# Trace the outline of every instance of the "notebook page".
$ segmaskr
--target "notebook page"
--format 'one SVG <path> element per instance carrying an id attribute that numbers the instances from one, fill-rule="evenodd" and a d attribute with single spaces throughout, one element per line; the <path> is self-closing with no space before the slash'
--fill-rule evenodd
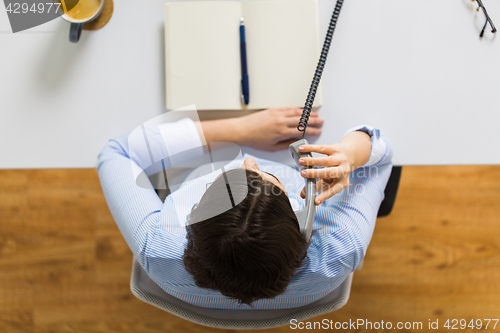
<path id="1" fill-rule="evenodd" d="M 274 0 L 272 1 L 252 1 L 243 3 L 243 14 L 245 22 L 250 92 L 250 102 L 247 109 L 254 109 L 289 106 L 303 108 L 316 67 L 320 52 L 317 0 Z M 322 99 L 321 84 L 315 99 L 314 106 L 320 106 Z"/>
<path id="2" fill-rule="evenodd" d="M 241 93 L 240 84 L 241 76 L 239 42 L 239 28 L 241 13 L 241 2 L 211 1 L 209 2 L 175 2 L 166 4 L 165 27 L 166 61 L 166 97 L 167 109 L 171 110 L 183 107 L 187 105 L 195 104 L 198 110 L 205 109 L 241 109 L 240 97 Z"/>

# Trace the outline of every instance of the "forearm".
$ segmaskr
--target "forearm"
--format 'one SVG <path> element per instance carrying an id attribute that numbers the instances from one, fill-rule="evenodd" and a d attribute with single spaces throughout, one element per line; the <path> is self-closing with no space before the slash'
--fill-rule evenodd
<path id="1" fill-rule="evenodd" d="M 289 144 L 301 138 L 301 132 L 297 131 L 297 124 L 303 109 L 295 108 L 275 108 L 252 113 L 242 117 L 208 121 L 202 121 L 196 125 L 206 151 L 210 142 L 230 142 L 239 145 L 267 151 L 275 151 L 289 148 Z M 321 134 L 321 128 L 323 121 L 314 110 L 308 122 L 308 135 L 317 135 Z"/>
<path id="2" fill-rule="evenodd" d="M 241 125 L 241 118 L 231 118 L 229 119 L 225 119 L 205 121 L 197 122 L 196 124 L 198 131 L 206 150 L 209 146 L 211 142 L 231 142 L 239 145 L 243 145 L 246 139 L 245 136 L 245 132 Z"/>
<path id="3" fill-rule="evenodd" d="M 350 161 L 350 165 L 353 171 L 354 170 L 366 164 L 370 158 L 371 148 L 371 137 L 367 133 L 359 131 L 355 131 L 348 134 L 341 140 L 339 144 L 345 147 Z"/>

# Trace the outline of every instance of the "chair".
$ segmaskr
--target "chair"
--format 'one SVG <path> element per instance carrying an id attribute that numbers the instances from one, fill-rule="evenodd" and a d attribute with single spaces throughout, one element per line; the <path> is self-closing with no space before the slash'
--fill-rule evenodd
<path id="1" fill-rule="evenodd" d="M 290 320 L 295 319 L 301 321 L 340 309 L 341 307 L 345 305 L 349 297 L 353 274 L 352 272 L 339 287 L 323 298 L 313 303 L 300 307 L 288 309 L 268 310 L 223 311 L 204 308 L 192 305 L 170 295 L 158 286 L 154 281 L 150 279 L 146 272 L 134 257 L 132 268 L 132 274 L 130 284 L 132 293 L 139 299 L 154 306 L 184 319 L 200 325 L 211 327 L 229 329 L 264 329 L 273 328 L 290 324 Z"/>
<path id="2" fill-rule="evenodd" d="M 379 208 L 378 212 L 377 217 L 384 217 L 390 214 L 395 202 L 400 180 L 402 171 L 402 166 L 393 166 L 388 182 L 384 191 L 385 196 Z"/>

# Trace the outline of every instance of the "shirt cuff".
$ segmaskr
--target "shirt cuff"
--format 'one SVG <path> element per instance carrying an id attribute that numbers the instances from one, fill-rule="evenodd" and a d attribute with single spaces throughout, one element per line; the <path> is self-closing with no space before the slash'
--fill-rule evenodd
<path id="1" fill-rule="evenodd" d="M 387 149 L 387 145 L 385 141 L 381 138 L 380 131 L 372 126 L 366 125 L 359 125 L 348 130 L 344 135 L 345 136 L 350 133 L 356 131 L 361 131 L 371 136 L 371 150 L 369 159 L 367 163 L 362 167 L 367 167 L 372 166 L 381 161 L 385 154 Z"/>
<path id="2" fill-rule="evenodd" d="M 204 155 L 204 149 L 202 141 L 197 128 L 193 120 L 189 118 L 186 118 L 175 122 L 160 124 L 158 126 L 166 148 L 170 161 L 172 167 L 182 164 L 187 161 Z"/>

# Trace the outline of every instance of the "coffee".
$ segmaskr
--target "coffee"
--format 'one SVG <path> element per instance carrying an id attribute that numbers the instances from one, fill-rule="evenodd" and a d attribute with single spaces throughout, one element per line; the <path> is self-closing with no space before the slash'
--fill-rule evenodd
<path id="1" fill-rule="evenodd" d="M 79 21 L 83 21 L 88 20 L 94 16 L 100 9 L 103 0 L 60 0 L 62 6 L 61 7 L 65 14 L 71 19 Z"/>

